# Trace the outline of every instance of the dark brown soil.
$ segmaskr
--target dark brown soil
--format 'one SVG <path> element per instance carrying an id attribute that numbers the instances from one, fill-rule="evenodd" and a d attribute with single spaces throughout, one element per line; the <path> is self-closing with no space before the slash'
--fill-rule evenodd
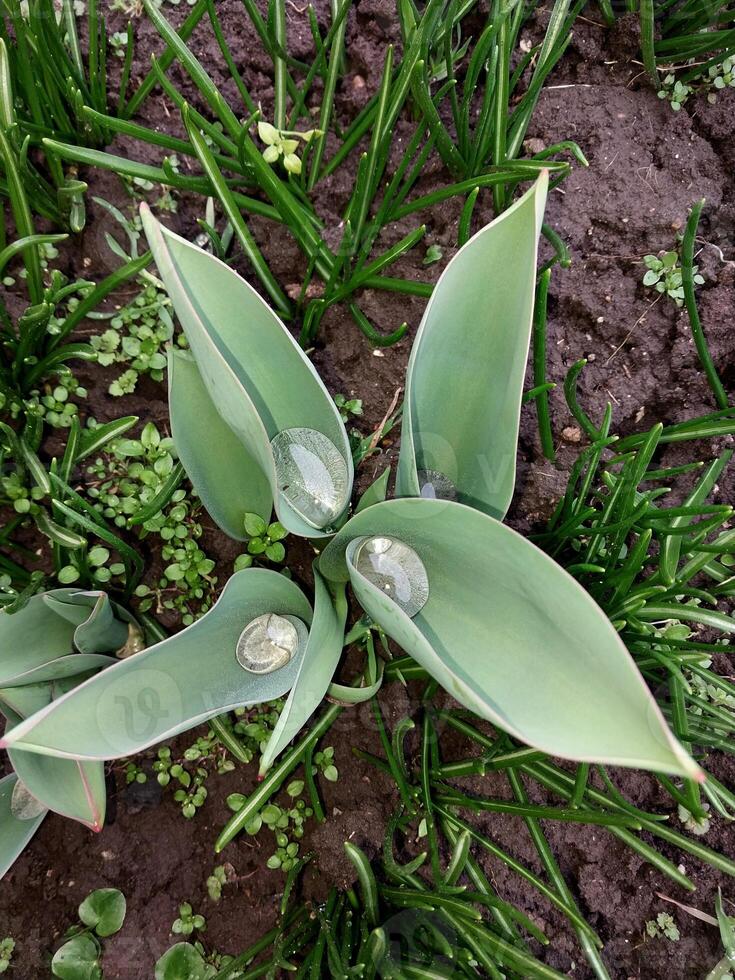
<path id="1" fill-rule="evenodd" d="M 700 98 L 675 115 L 643 81 L 626 21 L 612 33 L 587 19 L 578 23 L 570 49 L 542 95 L 528 137 L 545 145 L 576 139 L 589 159 L 589 169 L 578 168 L 551 197 L 546 218 L 571 246 L 573 265 L 552 278 L 549 326 L 549 378 L 559 382 L 570 365 L 584 355 L 589 362 L 580 382 L 581 399 L 594 419 L 612 402 L 618 431 L 686 418 L 714 407 L 698 365 L 686 317 L 673 303 L 642 288 L 643 254 L 672 247 L 694 200 L 707 197 L 698 262 L 707 282 L 700 292 L 701 313 L 718 369 L 730 388 L 735 380 L 735 356 L 731 328 L 735 307 L 733 235 L 734 91 L 725 92 L 713 107 Z M 225 796 L 254 788 L 255 768 L 241 768 L 208 781 L 209 799 L 194 821 L 184 821 L 168 790 L 142 805 L 118 773 L 108 826 L 96 838 L 79 826 L 51 815 L 5 881 L 0 894 L 0 936 L 12 934 L 18 945 L 11 977 L 26 980 L 49 975 L 48 957 L 85 894 L 99 886 L 119 886 L 127 896 L 128 914 L 122 933 L 105 943 L 104 967 L 107 978 L 151 978 L 155 959 L 175 940 L 169 933 L 180 902 L 188 900 L 207 917 L 206 945 L 236 954 L 275 922 L 284 875 L 264 868 L 270 839 L 240 838 L 218 859 L 211 847 L 226 818 Z M 605 958 L 613 980 L 700 980 L 718 959 L 718 932 L 656 897 L 661 892 L 711 913 L 718 884 L 732 896 L 731 882 L 691 858 L 683 861 L 698 890 L 688 897 L 605 831 L 551 823 L 545 828 L 566 878 L 591 923 L 606 941 Z M 306 839 L 302 850 L 315 849 L 317 869 L 304 882 L 305 894 L 322 897 L 327 884 L 350 881 L 341 844 L 350 837 L 374 855 L 382 843 L 386 816 L 395 804 L 391 783 L 352 756 L 352 746 L 380 751 L 368 709 L 346 711 L 324 742 L 335 746 L 340 782 L 323 786 L 329 819 Z M 402 384 L 410 347 L 425 301 L 366 291 L 361 306 L 379 330 L 388 332 L 407 319 L 410 334 L 392 349 L 373 350 L 342 307 L 329 311 L 312 357 L 331 391 L 364 399 L 364 432 L 378 425 Z M 524 531 L 548 515 L 562 490 L 579 438 L 558 388 L 552 397 L 554 431 L 561 434 L 557 467 L 541 460 L 533 408 L 523 410 L 517 496 L 510 522 Z M 397 40 L 394 6 L 389 0 L 361 0 L 350 15 L 348 34 L 349 70 L 337 93 L 342 121 L 352 118 L 377 85 L 386 43 Z M 558 914 L 500 862 L 485 862 L 500 895 L 528 912 L 552 940 L 542 956 L 564 974 L 583 979 L 591 975 L 573 935 Z M 217 9 L 250 92 L 268 111 L 273 96 L 268 62 L 237 0 L 222 0 Z M 90 388 L 89 409 L 99 420 L 130 412 L 166 425 L 165 389 L 148 381 L 122 403 L 106 395 L 110 373 L 88 368 L 78 373 Z M 397 262 L 394 274 L 434 281 L 455 250 L 459 203 L 449 201 L 422 217 L 428 224 L 426 243 L 442 245 L 443 263 L 423 268 L 421 247 Z M 94 206 L 79 249 L 68 253 L 68 271 L 99 279 L 116 264 L 103 239 L 114 227 L 104 210 Z M 298 283 L 305 272 L 304 261 L 287 234 L 254 218 L 250 223 L 275 274 L 284 283 Z M 481 820 L 481 830 L 541 874 L 534 850 L 518 820 L 492 815 Z M 327 230 L 336 228 L 354 176 L 349 166 L 325 183 L 317 202 Z M 647 775 L 620 772 L 619 785 L 637 805 L 663 812 L 672 805 Z M 195 36 L 194 48 L 229 99 L 237 99 L 208 32 Z M 176 133 L 181 129 L 174 109 L 156 92 L 144 108 L 142 122 Z M 289 3 L 288 41 L 296 57 L 310 55 L 309 23 L 299 7 Z M 233 865 L 237 879 L 217 906 L 207 898 L 205 879 L 223 858 Z M 644 938 L 644 924 L 662 910 L 672 913 L 682 934 L 679 943 Z M 166 218 L 177 231 L 192 237 L 203 208 L 200 201 L 181 198 L 178 213 Z M 136 21 L 137 71 L 141 77 L 159 43 L 150 24 Z M 381 696 L 390 722 L 413 710 L 405 691 L 394 685 Z M 206 549 L 221 560 L 221 584 L 238 549 L 212 529 Z M 116 177 L 88 174 L 92 194 L 124 202 Z M 731 855 L 735 838 L 723 821 L 715 820 L 705 842 Z M 368 461 L 358 479 L 364 487 L 396 453 L 389 443 L 382 458 Z M 419 187 L 422 193 L 445 181 L 440 163 L 432 160 Z M 158 162 L 155 152 L 120 139 L 114 151 Z M 413 227 L 410 219 L 383 230 L 383 245 L 391 243 Z M 307 579 L 307 552 L 292 545 L 295 576 Z M 485 193 L 476 210 L 477 227 L 492 217 L 492 199 Z M 182 73 L 174 67 L 170 77 L 189 96 L 193 93 Z M 489 777 L 476 787 L 499 795 L 507 791 Z M 728 782 L 733 775 L 731 762 L 713 760 L 717 770 Z M 401 121 L 396 127 L 396 153 L 411 127 Z M 722 480 L 721 499 L 729 499 L 730 481 Z M 665 847 L 662 852 L 679 863 L 682 856 Z"/>

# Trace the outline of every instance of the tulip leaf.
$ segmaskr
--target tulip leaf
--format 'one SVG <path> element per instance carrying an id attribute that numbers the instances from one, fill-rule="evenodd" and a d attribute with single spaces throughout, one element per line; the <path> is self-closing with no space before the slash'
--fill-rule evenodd
<path id="1" fill-rule="evenodd" d="M 17 749 L 9 749 L 8 754 L 11 765 L 28 792 L 43 808 L 79 822 L 95 831 L 102 830 L 106 808 L 106 792 L 103 762 L 82 762 L 72 759 L 61 759 Z M 6 702 L 0 705 L 7 720 L 6 734 L 31 713 L 40 710 L 51 702 L 52 686 L 48 685 L 33 685 L 34 699 L 26 698 L 24 707 L 29 710 L 16 712 Z M 41 692 L 44 687 L 47 691 L 47 697 L 42 701 Z M 29 688 L 17 688 L 10 691 L 25 692 Z M 24 699 L 15 697 L 16 704 Z"/>
<path id="2" fill-rule="evenodd" d="M 359 704 L 369 700 L 377 694 L 383 682 L 383 672 L 381 669 L 378 676 L 374 683 L 359 687 L 355 687 L 343 685 L 336 683 L 330 683 L 327 694 L 331 700 L 342 704 L 349 705 Z"/>
<path id="3" fill-rule="evenodd" d="M 340 588 L 335 607 L 323 578 L 315 568 L 315 589 L 314 614 L 306 650 L 288 698 L 262 755 L 260 766 L 260 775 L 265 774 L 281 751 L 303 727 L 322 701 L 326 693 L 342 652 L 347 605 L 344 588 Z"/>
<path id="4" fill-rule="evenodd" d="M 360 498 L 358 503 L 355 509 L 355 513 L 360 513 L 361 511 L 374 504 L 385 500 L 387 496 L 388 486 L 391 470 L 389 465 L 383 472 L 365 491 Z"/>
<path id="5" fill-rule="evenodd" d="M 124 645 L 128 638 L 128 625 L 133 619 L 123 608 L 112 603 L 105 593 L 79 593 L 68 598 L 71 603 L 83 602 L 87 608 L 90 600 L 94 603 L 86 618 L 77 628 L 74 635 L 74 646 L 80 653 L 89 655 L 108 653 L 117 650 Z"/>
<path id="6" fill-rule="evenodd" d="M 407 375 L 396 492 L 398 496 L 419 496 L 426 481 L 418 473 L 432 471 L 449 479 L 456 489 L 458 500 L 502 520 L 513 495 L 520 410 L 532 324 L 537 252 L 549 176 L 544 172 L 528 192 L 463 246 L 444 270 L 428 303 L 412 349 Z"/>
<path id="7" fill-rule="evenodd" d="M 168 362 L 169 404 L 173 439 L 180 459 L 204 506 L 220 528 L 235 540 L 245 540 L 244 518 L 247 513 L 269 515 L 274 507 L 269 483 L 259 465 L 218 412 L 201 377 L 195 361 L 189 353 L 171 349 Z"/>
<path id="8" fill-rule="evenodd" d="M 61 617 L 46 602 L 43 595 L 34 595 L 21 610 L 12 614 L 0 610 L 0 647 L 2 654 L 0 661 L 0 686 L 10 686 L 15 683 L 26 683 L 25 676 L 30 675 L 66 653 L 71 655 L 75 625 Z M 41 675 L 38 680 L 46 679 Z"/>
<path id="9" fill-rule="evenodd" d="M 129 756 L 230 709 L 276 699 L 291 689 L 305 651 L 301 648 L 286 666 L 267 674 L 250 674 L 239 665 L 235 653 L 237 640 L 248 622 L 267 613 L 295 616 L 309 627 L 312 617 L 311 606 L 297 585 L 282 575 L 265 569 L 246 569 L 231 576 L 215 606 L 206 615 L 180 633 L 118 663 L 81 684 L 8 732 L 1 744 L 55 756 L 101 760 Z"/>
<path id="10" fill-rule="evenodd" d="M 374 505 L 350 520 L 329 544 L 320 557 L 320 569 L 326 577 L 343 581 L 348 577 L 363 608 L 398 644 L 438 680 L 458 701 L 519 739 L 552 754 L 580 760 L 632 766 L 698 778 L 700 771 L 670 732 L 657 705 L 614 627 L 586 591 L 549 557 L 511 529 L 479 511 L 456 502 L 422 499 L 401 499 Z M 353 559 L 362 537 L 394 535 L 415 550 L 428 573 L 429 593 L 425 606 L 410 620 L 392 599 L 356 570 Z"/>
<path id="11" fill-rule="evenodd" d="M 104 823 L 106 804 L 106 789 L 103 763 L 50 757 L 39 753 L 10 749 L 8 753 L 13 768 L 33 797 L 47 809 L 79 822 L 95 831 L 101 830 Z"/>
<path id="12" fill-rule="evenodd" d="M 19 782 L 16 774 L 12 773 L 0 780 L 0 879 L 2 879 L 8 870 L 22 852 L 35 833 L 46 814 L 45 810 L 28 819 L 18 819 L 11 808 L 14 791 Z"/>
<path id="13" fill-rule="evenodd" d="M 13 687 L 66 677 L 109 665 L 110 658 L 99 653 L 99 649 L 111 651 L 124 642 L 131 617 L 102 593 L 94 592 L 85 593 L 72 589 L 59 589 L 33 596 L 21 610 L 12 615 L 0 610 L 0 648 L 4 652 L 0 661 L 0 687 Z"/>
<path id="14" fill-rule="evenodd" d="M 279 520 L 290 532 L 313 538 L 325 533 L 307 522 L 279 492 L 271 440 L 285 430 L 302 427 L 313 430 L 328 438 L 342 457 L 348 478 L 343 491 L 343 512 L 348 506 L 353 470 L 348 437 L 337 408 L 312 365 L 284 325 L 254 289 L 223 262 L 160 225 L 144 204 L 141 208 L 142 221 L 153 255 L 189 344 L 203 382 L 219 414 L 258 464 L 270 484 Z"/>
<path id="15" fill-rule="evenodd" d="M 53 692 L 52 681 L 36 684 L 30 684 L 22 686 L 0 689 L 0 710 L 4 715 L 17 721 L 30 715 L 44 707 L 52 700 Z"/>

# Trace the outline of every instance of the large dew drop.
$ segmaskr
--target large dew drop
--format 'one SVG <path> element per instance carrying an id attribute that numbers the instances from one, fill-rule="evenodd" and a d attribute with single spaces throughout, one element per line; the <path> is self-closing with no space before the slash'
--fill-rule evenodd
<path id="1" fill-rule="evenodd" d="M 291 506 L 307 523 L 316 528 L 323 529 L 331 525 L 343 512 L 347 504 L 349 492 L 347 464 L 343 456 L 329 438 L 319 431 L 306 428 L 291 428 L 279 432 L 271 442 L 279 491 Z"/>
<path id="2" fill-rule="evenodd" d="M 10 808 L 12 814 L 17 820 L 26 821 L 35 819 L 43 813 L 47 808 L 31 794 L 23 782 L 19 778 L 12 791 Z"/>
<path id="3" fill-rule="evenodd" d="M 428 469 L 418 471 L 417 475 L 420 489 L 420 496 L 424 498 L 448 500 L 453 501 L 457 501 L 457 492 L 456 488 L 450 479 L 445 475 L 439 471 Z"/>
<path id="4" fill-rule="evenodd" d="M 236 646 L 236 656 L 239 664 L 247 671 L 257 674 L 271 673 L 287 665 L 295 654 L 306 635 L 306 628 L 300 619 L 269 613 L 260 616 L 250 622 L 241 633 Z"/>
<path id="5" fill-rule="evenodd" d="M 429 585 L 427 573 L 423 563 L 415 551 L 399 539 L 388 536 L 367 537 L 359 546 L 355 556 L 355 569 L 369 581 L 387 595 L 403 610 L 406 615 L 412 618 L 423 608 L 429 597 Z"/>

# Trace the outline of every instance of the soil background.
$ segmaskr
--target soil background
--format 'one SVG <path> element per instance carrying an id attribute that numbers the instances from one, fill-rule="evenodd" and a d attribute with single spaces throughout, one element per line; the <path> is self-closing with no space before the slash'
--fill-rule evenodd
<path id="1" fill-rule="evenodd" d="M 694 200 L 707 198 L 697 260 L 706 283 L 698 292 L 700 311 L 718 371 L 730 391 L 735 383 L 735 355 L 732 332 L 735 303 L 733 90 L 721 93 L 713 106 L 697 95 L 677 114 L 648 85 L 636 58 L 635 26 L 625 17 L 610 31 L 593 6 L 577 23 L 569 49 L 543 91 L 528 133 L 530 152 L 568 138 L 577 141 L 589 160 L 589 169 L 578 166 L 549 200 L 547 220 L 569 245 L 574 264 L 553 274 L 549 302 L 549 379 L 559 382 L 581 356 L 589 360 L 580 382 L 580 399 L 593 420 L 612 402 L 615 430 L 626 433 L 659 421 L 674 422 L 715 408 L 696 358 L 686 316 L 670 300 L 642 287 L 644 254 L 673 247 Z M 18 944 L 9 977 L 26 980 L 49 976 L 49 956 L 76 915 L 76 906 L 94 887 L 117 886 L 127 895 L 128 912 L 124 929 L 103 944 L 105 978 L 152 978 L 155 959 L 176 940 L 169 932 L 180 902 L 189 900 L 208 919 L 204 945 L 235 955 L 275 923 L 285 876 L 265 868 L 271 837 L 239 838 L 218 858 L 211 846 L 228 815 L 225 797 L 255 786 L 255 765 L 208 779 L 209 799 L 194 820 L 186 821 L 168 792 L 153 783 L 126 789 L 120 766 L 115 771 L 107 826 L 97 835 L 51 814 L 0 888 L 0 936 L 11 935 Z M 733 883 L 692 859 L 683 861 L 698 890 L 688 896 L 603 830 L 548 822 L 544 828 L 584 913 L 606 942 L 604 956 L 613 980 L 702 980 L 719 957 L 718 931 L 658 898 L 660 892 L 712 913 L 717 886 L 735 898 Z M 322 784 L 329 820 L 306 837 L 301 851 L 316 851 L 315 869 L 303 882 L 304 896 L 319 900 L 329 884 L 349 881 L 341 844 L 349 838 L 376 855 L 394 802 L 392 783 L 352 756 L 353 745 L 378 753 L 380 745 L 367 708 L 346 711 L 324 741 L 335 746 L 339 782 Z M 341 306 L 326 315 L 312 358 L 330 390 L 364 400 L 360 428 L 366 433 L 380 424 L 403 381 L 412 338 L 421 318 L 425 300 L 369 290 L 361 296 L 361 307 L 380 331 L 389 332 L 406 319 L 410 332 L 394 347 L 374 351 Z M 541 458 L 533 406 L 523 410 L 516 496 L 509 522 L 524 533 L 551 515 L 579 446 L 579 436 L 559 388 L 551 396 L 554 430 L 560 439 L 556 466 Z M 347 39 L 348 70 L 337 90 L 337 111 L 344 126 L 377 88 L 386 45 L 401 43 L 392 0 L 357 0 L 349 16 Z M 592 975 L 566 922 L 503 864 L 483 862 L 501 897 L 518 904 L 547 932 L 551 944 L 539 954 L 568 977 L 588 978 Z M 84 365 L 75 373 L 90 392 L 86 409 L 100 421 L 126 413 L 167 426 L 166 388 L 143 378 L 135 394 L 119 401 L 106 394 L 113 371 Z M 270 66 L 238 0 L 220 0 L 218 14 L 249 91 L 269 117 L 273 96 Z M 455 199 L 421 215 L 429 227 L 425 242 L 396 263 L 391 274 L 434 282 L 455 251 L 460 202 Z M 68 274 L 100 279 L 118 264 L 103 236 L 120 232 L 103 209 L 91 203 L 88 227 L 61 256 Z M 306 266 L 294 243 L 281 228 L 254 217 L 249 223 L 280 283 L 300 283 Z M 316 199 L 327 237 L 336 236 L 355 172 L 349 165 L 319 185 Z M 481 830 L 541 874 L 534 851 L 519 819 L 494 815 L 480 819 Z M 202 23 L 191 45 L 233 105 L 238 98 L 209 30 Z M 672 806 L 646 774 L 618 772 L 618 784 L 638 806 L 663 813 Z M 182 129 L 175 108 L 156 90 L 143 107 L 140 122 L 179 135 Z M 294 57 L 311 58 L 311 40 L 305 8 L 288 3 L 288 43 Z M 135 21 L 136 52 L 134 78 L 141 79 L 162 43 L 143 16 Z M 177 213 L 162 216 L 173 229 L 192 239 L 204 209 L 202 200 L 180 194 Z M 222 585 L 240 548 L 209 526 L 204 547 L 217 560 Z M 125 207 L 131 203 L 115 174 L 91 172 L 89 193 Z M 393 684 L 380 695 L 389 724 L 413 711 L 412 692 Z M 232 864 L 236 878 L 217 905 L 207 897 L 205 879 L 222 859 Z M 682 936 L 678 943 L 644 937 L 645 922 L 661 911 L 673 914 Z M 366 487 L 397 454 L 394 439 L 358 473 L 358 487 Z M 704 842 L 732 856 L 735 831 L 715 819 Z M 290 566 L 298 580 L 310 584 L 308 547 L 289 541 Z M 111 151 L 147 162 L 161 162 L 156 150 L 120 138 Z M 447 182 L 440 160 L 431 158 L 414 193 L 424 193 Z M 385 228 L 375 248 L 387 247 L 416 225 L 416 215 Z M 474 217 L 474 230 L 493 217 L 491 195 L 482 191 Z M 394 129 L 396 158 L 413 130 L 409 120 L 400 120 Z M 733 762 L 710 757 L 708 766 L 731 785 Z M 548 3 L 523 30 L 535 42 L 548 15 Z M 175 65 L 169 76 L 187 97 L 197 101 L 188 80 Z M 443 248 L 442 262 L 426 267 L 421 261 L 429 244 Z M 473 788 L 505 795 L 505 785 L 487 776 Z M 717 502 L 732 502 L 731 477 L 722 479 Z M 323 31 L 329 22 L 328 3 L 316 7 Z M 109 30 L 123 29 L 123 15 L 110 13 Z M 187 11 L 166 6 L 166 15 L 178 23 Z M 665 847 L 661 851 L 679 864 L 683 856 Z M 454 744 L 449 736 L 441 748 L 450 759 Z M 248 265 L 240 256 L 235 266 L 248 277 Z M 159 558 L 149 555 L 153 576 Z M 90 321 L 81 333 L 100 329 Z"/>

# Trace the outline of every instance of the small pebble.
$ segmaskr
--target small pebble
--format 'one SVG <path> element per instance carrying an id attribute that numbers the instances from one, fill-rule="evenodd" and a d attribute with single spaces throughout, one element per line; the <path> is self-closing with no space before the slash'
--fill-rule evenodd
<path id="1" fill-rule="evenodd" d="M 562 438 L 565 442 L 574 443 L 579 443 L 581 440 L 581 431 L 579 427 L 570 426 L 563 429 L 562 434 Z"/>

